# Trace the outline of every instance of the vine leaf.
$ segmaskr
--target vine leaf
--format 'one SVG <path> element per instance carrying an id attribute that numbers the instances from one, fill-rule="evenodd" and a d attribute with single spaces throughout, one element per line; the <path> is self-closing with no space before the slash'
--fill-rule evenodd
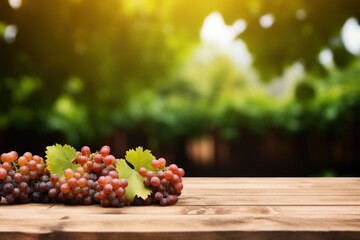
<path id="1" fill-rule="evenodd" d="M 82 165 L 78 164 L 73 164 L 73 161 L 76 157 L 77 156 L 75 148 L 71 147 L 70 145 L 66 145 L 66 144 L 63 146 L 59 144 L 54 145 L 46 147 L 46 161 L 48 165 L 47 167 L 51 174 L 56 174 L 60 177 L 64 176 L 64 172 L 67 168 L 71 168 L 75 171 L 77 167 L 79 167 Z"/>
<path id="2" fill-rule="evenodd" d="M 140 175 L 138 171 L 141 167 L 154 171 L 155 170 L 151 165 L 151 161 L 155 159 L 150 150 L 146 150 L 144 151 L 142 147 L 137 147 L 135 150 L 131 149 L 126 152 L 125 159 L 121 159 L 117 164 L 116 169 L 120 178 L 124 178 L 128 181 L 128 185 L 126 189 L 126 201 L 129 203 L 133 202 L 136 196 L 141 198 L 145 200 L 152 191 L 151 188 L 147 187 L 143 184 L 143 176 Z"/>

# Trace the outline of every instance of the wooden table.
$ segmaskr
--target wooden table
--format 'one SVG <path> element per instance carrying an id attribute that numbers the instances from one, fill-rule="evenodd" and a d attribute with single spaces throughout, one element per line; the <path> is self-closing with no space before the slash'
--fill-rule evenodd
<path id="1" fill-rule="evenodd" d="M 360 239 L 360 178 L 184 178 L 184 187 L 183 194 L 176 205 L 167 207 L 153 206 L 114 208 L 103 208 L 97 205 L 89 206 L 65 206 L 61 204 L 50 204 L 0 205 L 0 239 L 88 239 L 238 239 Z"/>

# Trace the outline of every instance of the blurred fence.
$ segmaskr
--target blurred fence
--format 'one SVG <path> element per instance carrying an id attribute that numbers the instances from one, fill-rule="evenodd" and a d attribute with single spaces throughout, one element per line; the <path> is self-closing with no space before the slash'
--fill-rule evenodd
<path id="1" fill-rule="evenodd" d="M 324 133 L 316 129 L 311 129 L 295 134 L 290 134 L 274 128 L 268 130 L 263 134 L 257 134 L 245 128 L 239 128 L 240 136 L 237 140 L 227 140 L 221 137 L 216 131 L 196 138 L 177 138 L 153 147 L 151 141 L 144 132 L 138 131 L 127 132 L 119 129 L 111 136 L 106 139 L 100 140 L 101 144 L 107 144 L 111 146 L 113 154 L 120 158 L 124 156 L 127 149 L 141 146 L 151 149 L 154 155 L 158 157 L 165 157 L 170 162 L 174 162 L 185 168 L 188 176 L 334 176 L 360 176 L 360 128 L 358 123 L 354 123 L 348 132 L 339 134 L 335 130 Z M 62 143 L 60 135 L 41 135 L 30 132 L 19 132 L 10 130 L 0 133 L 0 151 L 2 152 L 14 149 L 21 153 L 28 151 L 44 156 L 46 146 L 58 143 Z M 100 145 L 90 147 L 94 150 L 99 149 Z M 82 146 L 76 146 L 77 150 Z"/>

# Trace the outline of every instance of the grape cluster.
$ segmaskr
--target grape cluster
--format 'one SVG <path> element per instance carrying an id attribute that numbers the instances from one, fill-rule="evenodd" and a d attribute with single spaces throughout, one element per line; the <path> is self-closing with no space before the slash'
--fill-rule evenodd
<path id="1" fill-rule="evenodd" d="M 28 183 L 26 182 L 17 182 L 14 177 L 15 173 L 14 169 L 7 172 L 7 176 L 1 181 L 0 186 L 0 196 L 4 198 L 5 198 L 6 202 L 10 204 L 19 203 L 28 203 L 30 200 L 31 188 L 30 188 Z"/>
<path id="2" fill-rule="evenodd" d="M 162 206 L 173 205 L 177 202 L 183 188 L 182 179 L 186 172 L 181 168 L 179 168 L 176 164 L 172 164 L 166 167 L 166 161 L 163 157 L 158 159 L 154 159 L 151 164 L 155 171 L 147 170 L 143 167 L 138 170 L 139 174 L 144 177 L 144 185 L 152 189 L 152 194 L 148 198 L 143 201 L 143 204 L 156 203 Z M 139 205 L 139 200 L 134 203 Z"/>
<path id="3" fill-rule="evenodd" d="M 115 176 L 116 170 L 114 174 L 115 175 L 110 174 L 106 176 L 100 176 L 97 182 L 96 187 L 96 192 L 94 197 L 95 201 L 99 202 L 102 207 L 110 207 L 108 206 L 116 207 L 120 207 L 124 206 L 125 200 L 125 188 L 127 187 L 128 183 L 125 179 L 117 179 L 119 178 Z"/>
<path id="4" fill-rule="evenodd" d="M 115 165 L 120 161 L 110 154 L 110 146 L 104 146 L 98 151 L 92 153 L 88 146 L 84 146 L 77 154 L 72 168 L 68 168 L 60 175 L 50 173 L 42 157 L 27 152 L 20 156 L 14 151 L 1 154 L 0 159 L 0 202 L 3 198 L 8 204 L 33 202 L 46 203 L 52 202 L 73 205 L 79 204 L 88 205 L 95 203 L 99 204 L 103 207 L 122 207 L 130 199 L 126 199 L 126 190 L 128 183 L 126 179 L 120 179 Z M 162 206 L 172 205 L 177 202 L 183 188 L 182 179 L 185 173 L 183 169 L 174 164 L 167 166 L 165 158 L 154 159 L 151 163 L 151 170 L 144 168 L 139 168 L 138 172 L 143 178 L 144 185 L 152 190 L 151 194 L 145 199 L 136 196 L 131 203 L 134 205 L 143 205 L 158 204 Z M 74 164 L 79 164 L 78 167 Z"/>
<path id="5" fill-rule="evenodd" d="M 118 158 L 117 160 L 114 155 L 110 154 L 111 150 L 109 146 L 105 145 L 106 146 L 103 146 L 99 152 L 91 153 L 90 147 L 86 146 L 82 147 L 81 151 L 77 153 L 77 158 L 75 159 L 75 163 L 79 163 L 84 169 L 84 171 L 89 172 L 95 173 L 97 177 L 103 176 L 107 176 L 111 171 L 115 171 L 116 169 L 116 163 L 118 162 Z"/>
<path id="6" fill-rule="evenodd" d="M 106 207 L 122 207 L 125 202 L 125 189 L 128 184 L 126 179 L 119 179 L 118 173 L 116 171 L 116 164 L 118 160 L 112 155 L 110 153 L 110 146 L 103 146 L 99 152 L 92 153 L 88 146 L 82 147 L 80 152 L 77 152 L 77 156 L 73 163 L 82 165 L 75 172 L 71 169 L 66 169 L 62 178 L 54 174 L 50 177 L 55 187 L 49 190 L 49 196 L 57 201 L 72 205 L 77 204 L 83 204 L 88 205 L 94 203 L 100 203 L 101 206 Z"/>
<path id="7" fill-rule="evenodd" d="M 32 199 L 34 202 L 45 203 L 54 202 L 49 196 L 49 190 L 53 188 L 55 186 L 54 185 L 50 180 L 50 179 L 49 175 L 44 175 L 40 177 L 38 182 L 34 183 L 33 188 Z"/>
<path id="8" fill-rule="evenodd" d="M 32 183 L 37 181 L 45 172 L 45 164 L 43 158 L 37 155 L 33 155 L 29 152 L 24 153 L 22 156 L 18 157 L 18 152 L 12 151 L 8 153 L 3 153 L 0 158 L 1 162 L 0 171 L 0 198 L 5 198 L 6 202 L 11 204 L 16 203 L 25 203 L 30 202 L 33 194 L 35 193 L 35 198 L 39 195 L 38 192 L 34 191 Z"/>
<path id="9" fill-rule="evenodd" d="M 90 174 L 84 171 L 83 167 L 78 167 L 75 172 L 69 168 L 65 170 L 64 174 L 65 175 L 59 178 L 55 173 L 50 176 L 50 183 L 51 181 L 54 187 L 48 190 L 49 197 L 57 202 L 61 202 L 72 205 L 79 204 L 89 205 L 93 203 L 93 198 L 95 193 L 95 189 L 94 191 L 96 177 L 94 174 Z"/>

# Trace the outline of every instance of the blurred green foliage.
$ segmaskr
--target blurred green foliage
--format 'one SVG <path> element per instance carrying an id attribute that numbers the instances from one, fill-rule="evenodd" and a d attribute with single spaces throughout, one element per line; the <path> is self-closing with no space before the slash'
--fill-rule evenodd
<path id="1" fill-rule="evenodd" d="M 115 128 L 122 128 L 128 130 L 141 129 L 158 141 L 163 141 L 179 136 L 193 136 L 212 131 L 218 131 L 225 137 L 231 139 L 238 137 L 240 126 L 246 126 L 259 133 L 274 126 L 289 132 L 296 132 L 306 128 L 317 127 L 325 131 L 332 125 L 342 126 L 355 120 L 360 101 L 360 60 L 345 50 L 339 35 L 344 22 L 351 17 L 360 18 L 360 4 L 357 0 L 310 1 L 256 0 L 200 1 L 190 2 L 177 0 L 125 1 L 70 0 L 34 1 L 24 1 L 19 9 L 12 9 L 6 1 L 0 1 L 0 35 L 4 35 L 8 24 L 16 24 L 18 31 L 15 42 L 10 43 L 0 39 L 0 129 L 31 129 L 38 132 L 61 132 L 69 142 L 92 141 L 110 135 Z M 238 19 L 244 19 L 247 24 L 246 30 L 238 36 L 246 45 L 253 58 L 253 64 L 249 67 L 240 68 L 225 54 L 207 48 L 199 39 L 199 32 L 205 18 L 213 11 L 219 11 L 224 17 L 226 23 L 231 24 Z M 335 64 L 327 69 L 318 62 L 318 55 L 325 47 L 333 51 Z M 275 24 L 270 29 L 259 26 L 259 17 L 271 12 L 275 17 Z M 203 60 L 199 60 L 198 55 L 203 50 L 211 54 Z"/>

